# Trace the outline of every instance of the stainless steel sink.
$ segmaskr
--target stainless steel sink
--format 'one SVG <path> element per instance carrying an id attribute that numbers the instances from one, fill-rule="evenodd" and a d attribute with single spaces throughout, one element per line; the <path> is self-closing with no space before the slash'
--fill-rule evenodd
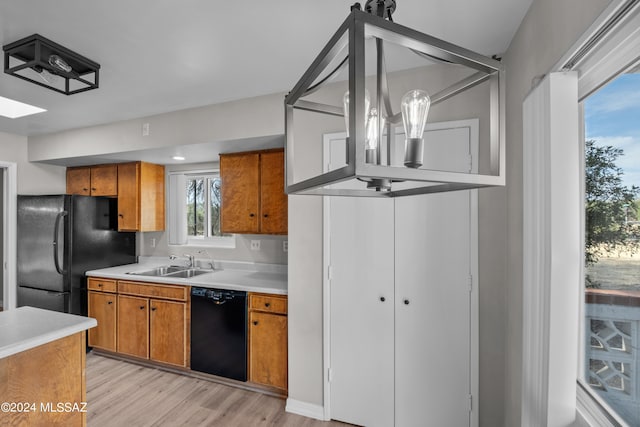
<path id="1" fill-rule="evenodd" d="M 152 269 L 140 271 L 129 272 L 126 274 L 134 275 L 162 277 L 189 278 L 203 274 L 212 272 L 215 270 L 208 269 L 194 268 L 183 266 L 160 266 Z"/>
<path id="2" fill-rule="evenodd" d="M 199 269 L 191 268 L 192 269 L 188 269 L 180 271 L 169 273 L 162 275 L 165 277 L 188 278 L 189 278 L 203 274 L 210 273 L 214 271 L 214 270 Z"/>

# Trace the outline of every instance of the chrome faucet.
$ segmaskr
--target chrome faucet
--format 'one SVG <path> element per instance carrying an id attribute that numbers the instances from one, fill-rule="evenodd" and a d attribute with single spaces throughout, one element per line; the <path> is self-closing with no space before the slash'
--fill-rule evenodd
<path id="1" fill-rule="evenodd" d="M 189 254 L 184 254 L 182 255 L 188 258 L 188 267 L 191 268 L 195 267 L 195 258 L 193 255 Z"/>

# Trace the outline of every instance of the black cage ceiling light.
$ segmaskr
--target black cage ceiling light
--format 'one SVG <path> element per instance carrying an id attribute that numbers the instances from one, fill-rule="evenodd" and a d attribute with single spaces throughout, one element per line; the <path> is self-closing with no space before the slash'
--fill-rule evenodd
<path id="1" fill-rule="evenodd" d="M 392 15 L 396 7 L 396 0 L 367 0 L 364 12 L 358 3 L 352 5 L 350 14 L 285 99 L 286 190 L 288 194 L 305 194 L 390 197 L 497 186 L 505 184 L 504 125 L 504 69 L 499 60 L 484 56 L 393 22 Z M 476 171 L 447 170 L 446 165 L 433 165 L 423 137 L 428 112 L 436 105 L 452 99 L 482 84 L 486 107 L 482 113 L 488 120 L 480 124 L 488 138 L 479 145 L 483 148 L 484 170 Z M 422 61 L 428 65 L 434 64 L 452 68 L 454 75 L 464 68 L 463 77 L 430 94 L 424 88 L 415 87 L 396 94 L 390 89 L 384 49 L 407 52 L 386 56 L 392 60 L 402 55 Z M 341 161 L 329 167 L 326 145 L 326 135 L 337 131 L 347 132 Z M 421 72 L 428 72 L 430 67 L 414 67 Z M 394 104 L 391 100 L 393 96 L 402 97 Z M 314 117 L 300 117 L 303 113 Z"/>
<path id="2" fill-rule="evenodd" d="M 3 46 L 4 54 L 4 69 L 6 73 L 66 95 L 74 94 L 98 88 L 100 65 L 89 59 L 38 34 L 33 35 Z"/>

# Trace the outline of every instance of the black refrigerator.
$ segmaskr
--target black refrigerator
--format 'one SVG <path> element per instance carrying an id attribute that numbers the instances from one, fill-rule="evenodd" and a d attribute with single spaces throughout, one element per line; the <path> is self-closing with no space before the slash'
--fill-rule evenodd
<path id="1" fill-rule="evenodd" d="M 29 306 L 87 316 L 87 292 L 85 272 L 89 270 L 132 263 L 136 262 L 135 233 L 117 231 L 117 200 L 112 198 L 66 195 L 49 195 L 45 196 L 17 195 L 17 306 Z"/>

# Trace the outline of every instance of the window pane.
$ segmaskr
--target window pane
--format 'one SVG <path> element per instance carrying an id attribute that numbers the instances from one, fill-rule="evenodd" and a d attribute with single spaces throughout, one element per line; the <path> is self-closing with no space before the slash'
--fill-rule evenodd
<path id="1" fill-rule="evenodd" d="M 585 100 L 586 143 L 585 148 L 585 313 L 584 325 L 585 335 L 585 381 L 631 426 L 640 427 L 640 222 L 640 123 L 640 74 L 623 74 Z"/>
<path id="2" fill-rule="evenodd" d="M 206 211 L 205 200 L 205 179 L 201 177 L 187 178 L 187 232 L 188 236 L 204 236 Z"/>
<path id="3" fill-rule="evenodd" d="M 210 219 L 209 223 L 211 236 L 218 236 L 222 235 L 220 231 L 221 198 L 221 181 L 219 177 L 210 180 Z"/>

